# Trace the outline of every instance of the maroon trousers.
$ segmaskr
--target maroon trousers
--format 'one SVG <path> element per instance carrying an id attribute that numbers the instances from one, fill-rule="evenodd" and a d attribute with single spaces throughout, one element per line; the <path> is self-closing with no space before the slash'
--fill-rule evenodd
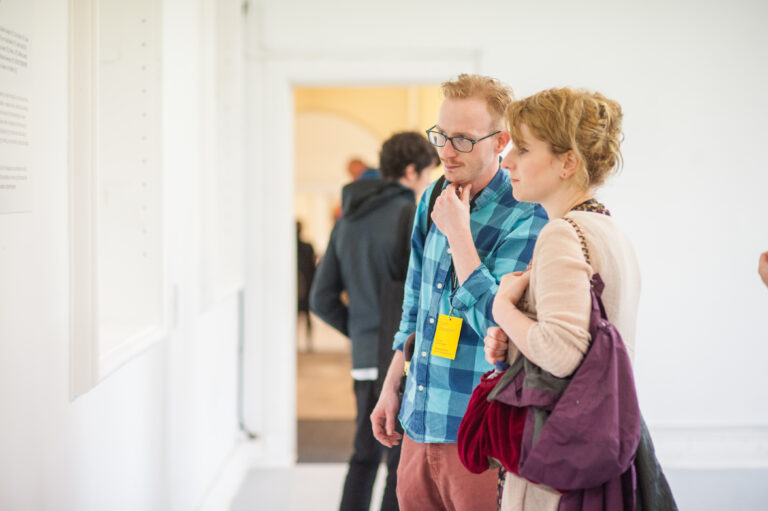
<path id="1" fill-rule="evenodd" d="M 426 444 L 415 442 L 404 435 L 397 477 L 397 494 L 400 511 L 495 511 L 497 503 L 497 470 L 490 470 L 480 474 L 473 474 L 464 467 L 459 459 L 456 443 L 438 443 Z"/>

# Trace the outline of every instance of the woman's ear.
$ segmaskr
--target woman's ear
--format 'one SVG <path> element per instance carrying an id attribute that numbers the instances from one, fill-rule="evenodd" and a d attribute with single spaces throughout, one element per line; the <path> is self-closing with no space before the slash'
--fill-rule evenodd
<path id="1" fill-rule="evenodd" d="M 561 177 L 564 179 L 570 178 L 578 169 L 579 165 L 579 160 L 578 156 L 573 149 L 571 149 L 561 155 L 562 167 Z"/>

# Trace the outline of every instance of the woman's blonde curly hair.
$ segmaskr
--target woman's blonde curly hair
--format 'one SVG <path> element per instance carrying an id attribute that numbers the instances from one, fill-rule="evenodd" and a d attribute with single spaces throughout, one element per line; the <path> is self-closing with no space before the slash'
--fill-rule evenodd
<path id="1" fill-rule="evenodd" d="M 572 149 L 580 159 L 576 177 L 580 185 L 586 188 L 600 186 L 612 172 L 621 168 L 622 160 L 620 145 L 623 139 L 622 126 L 623 113 L 619 103 L 596 92 L 564 88 L 546 90 L 512 103 L 507 107 L 506 116 L 508 130 L 515 145 L 521 144 L 521 125 L 525 124 L 535 137 L 548 143 L 553 154 L 562 154 Z"/>

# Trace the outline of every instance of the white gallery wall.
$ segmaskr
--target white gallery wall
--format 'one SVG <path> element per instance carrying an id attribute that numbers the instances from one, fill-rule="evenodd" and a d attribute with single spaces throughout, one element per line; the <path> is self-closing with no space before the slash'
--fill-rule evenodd
<path id="1" fill-rule="evenodd" d="M 634 240 L 644 274 L 636 366 L 641 402 L 664 463 L 680 466 L 764 466 L 768 464 L 768 414 L 764 363 L 768 356 L 768 293 L 756 275 L 757 255 L 768 248 L 766 221 L 768 178 L 761 148 L 766 137 L 768 35 L 763 28 L 768 9 L 761 1 L 709 2 L 511 2 L 502 0 L 393 2 L 266 0 L 168 0 L 154 2 L 160 12 L 162 76 L 161 129 L 163 233 L 169 306 L 168 332 L 73 401 L 70 395 L 70 328 L 69 147 L 68 47 L 70 7 L 80 0 L 1 0 L 0 28 L 13 21 L 28 40 L 27 66 L 11 76 L 0 68 L 0 91 L 28 98 L 26 153 L 0 144 L 0 166 L 23 154 L 27 178 L 11 202 L 0 202 L 0 507 L 4 510 L 186 510 L 208 505 L 227 476 L 232 484 L 254 458 L 242 454 L 237 418 L 238 291 L 243 281 L 238 233 L 245 218 L 245 405 L 245 424 L 260 437 L 249 445 L 260 464 L 289 465 L 295 460 L 295 278 L 292 86 L 435 83 L 465 71 L 496 75 L 523 96 L 551 86 L 572 85 L 598 89 L 621 102 L 625 110 L 625 168 L 601 196 Z M 247 65 L 239 69 L 237 36 L 242 28 L 246 43 Z M 221 121 L 236 112 L 244 113 L 243 130 Z M 246 176 L 229 173 L 244 163 Z M 216 162 L 227 161 L 220 176 Z"/>
<path id="2" fill-rule="evenodd" d="M 758 254 L 768 248 L 768 181 L 763 146 L 768 134 L 768 68 L 768 34 L 763 27 L 768 18 L 768 3 L 757 1 L 614 2 L 601 0 L 545 2 L 482 0 L 473 3 L 431 0 L 390 2 L 267 0 L 251 2 L 248 22 L 249 130 L 249 195 L 262 199 L 249 207 L 249 236 L 270 239 L 257 260 L 249 258 L 248 287 L 262 281 L 272 288 L 270 302 L 252 295 L 246 319 L 267 318 L 274 327 L 260 325 L 249 330 L 249 347 L 269 327 L 278 345 L 255 346 L 249 358 L 250 373 L 263 375 L 248 382 L 250 418 L 263 422 L 266 439 L 276 439 L 278 459 L 291 461 L 292 407 L 294 389 L 286 384 L 277 397 L 266 389 L 269 381 L 291 382 L 294 355 L 281 344 L 294 317 L 279 283 L 291 288 L 293 261 L 280 262 L 280 255 L 292 250 L 291 208 L 285 197 L 293 196 L 290 86 L 418 83 L 424 78 L 446 79 L 461 72 L 480 72 L 503 79 L 521 97 L 549 87 L 570 86 L 596 89 L 621 102 L 625 113 L 624 170 L 599 194 L 634 241 L 642 268 L 643 286 L 637 345 L 636 376 L 643 410 L 664 463 L 687 467 L 768 466 L 768 377 L 763 369 L 768 356 L 768 292 L 756 273 Z M 264 181 L 270 182 L 270 194 L 258 193 Z M 268 276 L 258 270 L 266 260 L 270 263 Z M 262 413 L 266 408 L 275 412 L 267 420 Z M 460 65 L 445 70 L 451 58 Z"/>
<path id="3" fill-rule="evenodd" d="M 160 39 L 153 42 L 161 70 L 161 99 L 151 143 L 159 143 L 162 232 L 163 269 L 168 287 L 168 327 L 166 333 L 107 375 L 91 389 L 72 400 L 70 314 L 77 305 L 69 296 L 73 285 L 70 272 L 70 178 L 77 169 L 68 168 L 69 142 L 81 125 L 69 126 L 68 76 L 70 21 L 75 6 L 91 8 L 99 2 L 72 0 L 3 0 L 0 4 L 0 26 L 27 39 L 27 64 L 11 74 L 0 68 L 0 92 L 26 97 L 30 106 L 26 117 L 28 151 L 22 154 L 0 142 L 0 165 L 25 163 L 28 178 L 11 209 L 7 193 L 0 204 L 0 510 L 192 510 L 209 504 L 212 486 L 239 438 L 237 395 L 237 356 L 240 325 L 241 253 L 242 201 L 239 197 L 242 154 L 242 121 L 241 10 L 239 1 L 168 1 L 152 3 L 157 17 L 145 21 L 159 26 Z M 221 183 L 216 157 L 222 150 L 222 138 L 227 139 L 225 176 L 236 185 L 234 190 Z M 218 67 L 229 83 L 202 81 L 202 74 Z M 228 250 L 206 248 L 221 232 L 229 233 Z M 121 14 L 121 2 L 102 0 L 99 7 Z M 124 55 L 115 50 L 94 63 L 119 62 Z M 144 21 L 127 18 L 134 9 L 125 9 L 124 24 Z M 226 58 L 215 53 L 226 47 Z M 217 228 L 226 219 L 227 228 Z"/>

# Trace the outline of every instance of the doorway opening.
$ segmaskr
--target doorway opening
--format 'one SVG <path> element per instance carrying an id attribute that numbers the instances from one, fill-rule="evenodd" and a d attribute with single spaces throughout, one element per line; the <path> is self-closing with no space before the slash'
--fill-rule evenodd
<path id="1" fill-rule="evenodd" d="M 394 133 L 408 130 L 422 133 L 435 123 L 441 99 L 439 85 L 409 85 L 403 86 L 329 87 L 293 87 L 294 116 L 294 214 L 301 233 L 297 235 L 300 271 L 298 279 L 299 311 L 296 331 L 297 383 L 296 406 L 298 462 L 348 462 L 352 452 L 356 415 L 351 366 L 349 340 L 315 316 L 303 310 L 302 295 L 307 289 L 308 271 L 301 259 L 312 253 L 317 264 L 324 253 L 333 226 L 341 213 L 341 190 L 344 185 L 359 177 L 360 173 L 378 167 L 378 155 L 382 143 Z"/>

